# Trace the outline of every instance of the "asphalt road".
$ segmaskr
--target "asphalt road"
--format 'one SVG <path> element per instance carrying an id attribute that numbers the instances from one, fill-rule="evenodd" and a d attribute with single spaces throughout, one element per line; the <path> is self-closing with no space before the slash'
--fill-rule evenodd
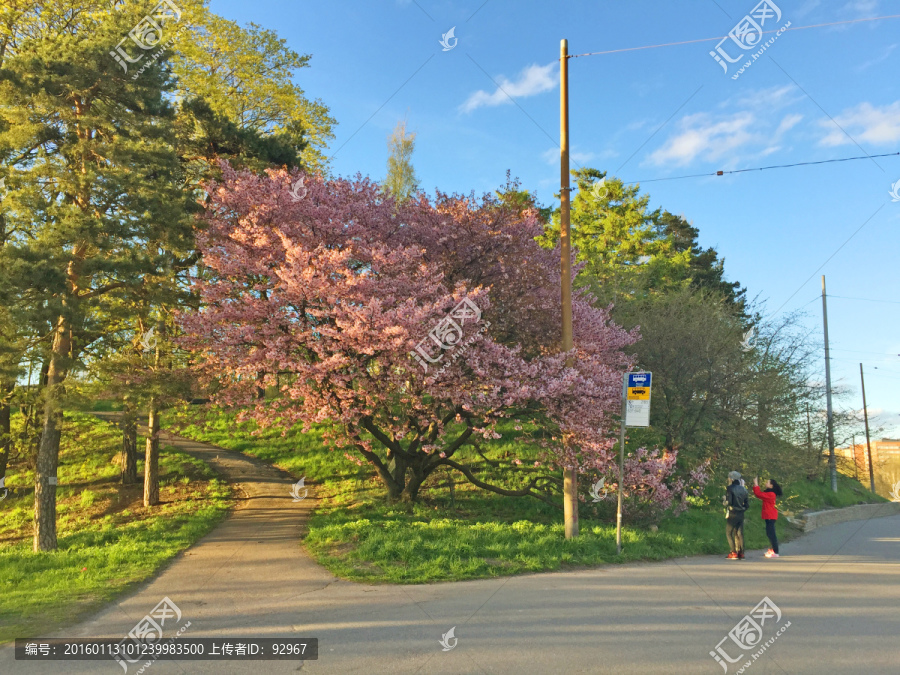
<path id="1" fill-rule="evenodd" d="M 771 561 L 756 550 L 744 562 L 705 557 L 488 580 L 412 586 L 366 585 L 338 580 L 312 561 L 301 547 L 303 524 L 314 503 L 313 494 L 296 503 L 289 492 L 293 481 L 278 470 L 234 452 L 168 436 L 167 440 L 204 459 L 239 489 L 240 505 L 231 517 L 136 592 L 55 636 L 122 638 L 166 596 L 178 607 L 182 617 L 169 616 L 163 626 L 164 636 L 238 638 L 319 638 L 319 658 L 314 661 L 156 661 L 140 675 L 326 673 L 447 674 L 726 673 L 710 653 L 719 646 L 729 658 L 743 657 L 726 671 L 754 673 L 886 673 L 900 673 L 900 515 L 825 527 L 782 547 L 783 558 Z M 112 661 L 16 662 L 12 648 L 0 649 L 0 672 L 27 675 L 53 673 L 122 673 L 124 668 Z M 764 635 L 757 643 L 756 631 L 742 632 L 749 614 Z M 779 609 L 765 612 L 755 609 L 765 597 Z M 453 627 L 455 637 L 444 651 L 440 640 Z M 748 648 L 742 649 L 727 635 L 739 624 L 736 635 Z M 127 675 L 136 675 L 145 661 L 128 666 Z"/>

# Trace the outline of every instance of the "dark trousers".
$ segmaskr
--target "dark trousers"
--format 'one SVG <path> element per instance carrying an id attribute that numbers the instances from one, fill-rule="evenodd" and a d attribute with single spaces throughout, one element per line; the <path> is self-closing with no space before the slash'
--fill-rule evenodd
<path id="1" fill-rule="evenodd" d="M 779 546 L 775 526 L 776 520 L 772 519 L 765 520 L 766 533 L 771 545 L 772 549 L 775 553 L 779 553 Z"/>
<path id="2" fill-rule="evenodd" d="M 744 549 L 743 531 L 744 523 L 744 516 L 737 517 L 729 516 L 726 520 L 726 536 L 731 552 L 736 552 L 741 553 Z"/>

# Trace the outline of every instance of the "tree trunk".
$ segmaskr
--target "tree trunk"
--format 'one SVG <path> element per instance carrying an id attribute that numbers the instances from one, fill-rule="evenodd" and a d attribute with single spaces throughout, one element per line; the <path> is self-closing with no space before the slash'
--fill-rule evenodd
<path id="1" fill-rule="evenodd" d="M 121 425 L 122 431 L 122 484 L 134 484 L 138 482 L 137 473 L 137 427 L 136 412 L 131 404 L 126 399 L 124 412 Z"/>
<path id="2" fill-rule="evenodd" d="M 417 501 L 420 488 L 432 470 L 427 470 L 421 465 L 425 463 L 416 462 L 409 465 L 410 473 L 409 479 L 401 494 L 401 501 L 409 503 L 412 503 Z"/>
<path id="3" fill-rule="evenodd" d="M 0 382 L 0 479 L 5 477 L 8 464 L 12 451 L 11 420 L 11 412 L 10 397 L 14 387 L 6 382 Z"/>
<path id="4" fill-rule="evenodd" d="M 145 507 L 159 505 L 159 472 L 158 468 L 159 452 L 159 413 L 157 400 L 154 396 L 150 402 L 148 426 L 148 434 L 146 442 L 143 503 Z"/>
<path id="5" fill-rule="evenodd" d="M 61 405 L 63 386 L 67 370 L 66 360 L 70 351 L 71 343 L 68 324 L 64 316 L 60 316 L 57 321 L 56 330 L 53 341 L 45 391 L 43 428 L 36 460 L 34 522 L 34 537 L 33 546 L 34 552 L 57 550 L 56 505 L 57 475 L 59 449 L 63 416 Z"/>
<path id="6" fill-rule="evenodd" d="M 413 473 L 401 494 L 400 499 L 402 502 L 413 503 L 417 501 L 420 487 L 424 481 L 425 477 L 415 473 Z"/>
<path id="7" fill-rule="evenodd" d="M 27 447 L 27 459 L 29 469 L 35 470 L 37 456 L 41 442 L 42 426 L 42 420 L 40 404 L 40 393 L 46 389 L 50 363 L 50 358 L 45 358 L 42 363 L 38 381 L 33 389 L 29 390 L 26 405 L 21 408 L 24 416 L 24 421 L 22 438 Z"/>
<path id="8" fill-rule="evenodd" d="M 388 449 L 388 471 L 393 481 L 385 481 L 388 489 L 388 502 L 394 502 L 400 500 L 405 487 L 407 463 L 403 457 Z"/>
<path id="9" fill-rule="evenodd" d="M 159 423 L 160 401 L 157 395 L 150 398 L 148 426 L 148 434 L 146 443 L 143 502 L 145 507 L 159 505 L 159 471 L 158 467 L 159 453 Z M 154 369 L 158 379 L 161 368 L 162 360 L 162 344 L 164 340 L 165 326 L 163 319 L 159 318 L 156 327 L 157 341 L 154 358 Z"/>

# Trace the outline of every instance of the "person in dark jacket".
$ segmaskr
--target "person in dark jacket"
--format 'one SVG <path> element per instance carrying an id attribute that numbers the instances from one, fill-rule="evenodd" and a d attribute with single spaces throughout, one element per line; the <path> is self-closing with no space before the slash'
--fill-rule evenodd
<path id="1" fill-rule="evenodd" d="M 767 536 L 771 544 L 771 548 L 766 552 L 765 556 L 771 558 L 775 558 L 779 557 L 779 549 L 775 526 L 778 515 L 776 504 L 775 506 L 776 499 L 782 495 L 782 490 L 778 483 L 773 479 L 769 479 L 766 483 L 766 488 L 763 492 L 759 486 L 758 478 L 755 478 L 753 488 L 754 495 L 762 501 L 762 518 L 765 522 Z"/>
<path id="2" fill-rule="evenodd" d="M 744 559 L 744 544 L 743 537 L 744 515 L 749 506 L 749 494 L 741 483 L 741 473 L 733 471 L 727 476 L 731 482 L 727 487 L 723 503 L 726 507 L 726 536 L 730 549 L 727 559 Z"/>

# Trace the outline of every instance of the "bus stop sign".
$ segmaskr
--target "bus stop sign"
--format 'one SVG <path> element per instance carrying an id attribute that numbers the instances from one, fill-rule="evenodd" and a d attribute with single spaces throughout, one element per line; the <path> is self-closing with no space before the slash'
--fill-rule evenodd
<path id="1" fill-rule="evenodd" d="M 626 394 L 625 425 L 629 427 L 646 427 L 651 426 L 649 422 L 651 393 L 652 373 L 648 372 L 639 372 L 637 373 L 627 373 Z"/>

